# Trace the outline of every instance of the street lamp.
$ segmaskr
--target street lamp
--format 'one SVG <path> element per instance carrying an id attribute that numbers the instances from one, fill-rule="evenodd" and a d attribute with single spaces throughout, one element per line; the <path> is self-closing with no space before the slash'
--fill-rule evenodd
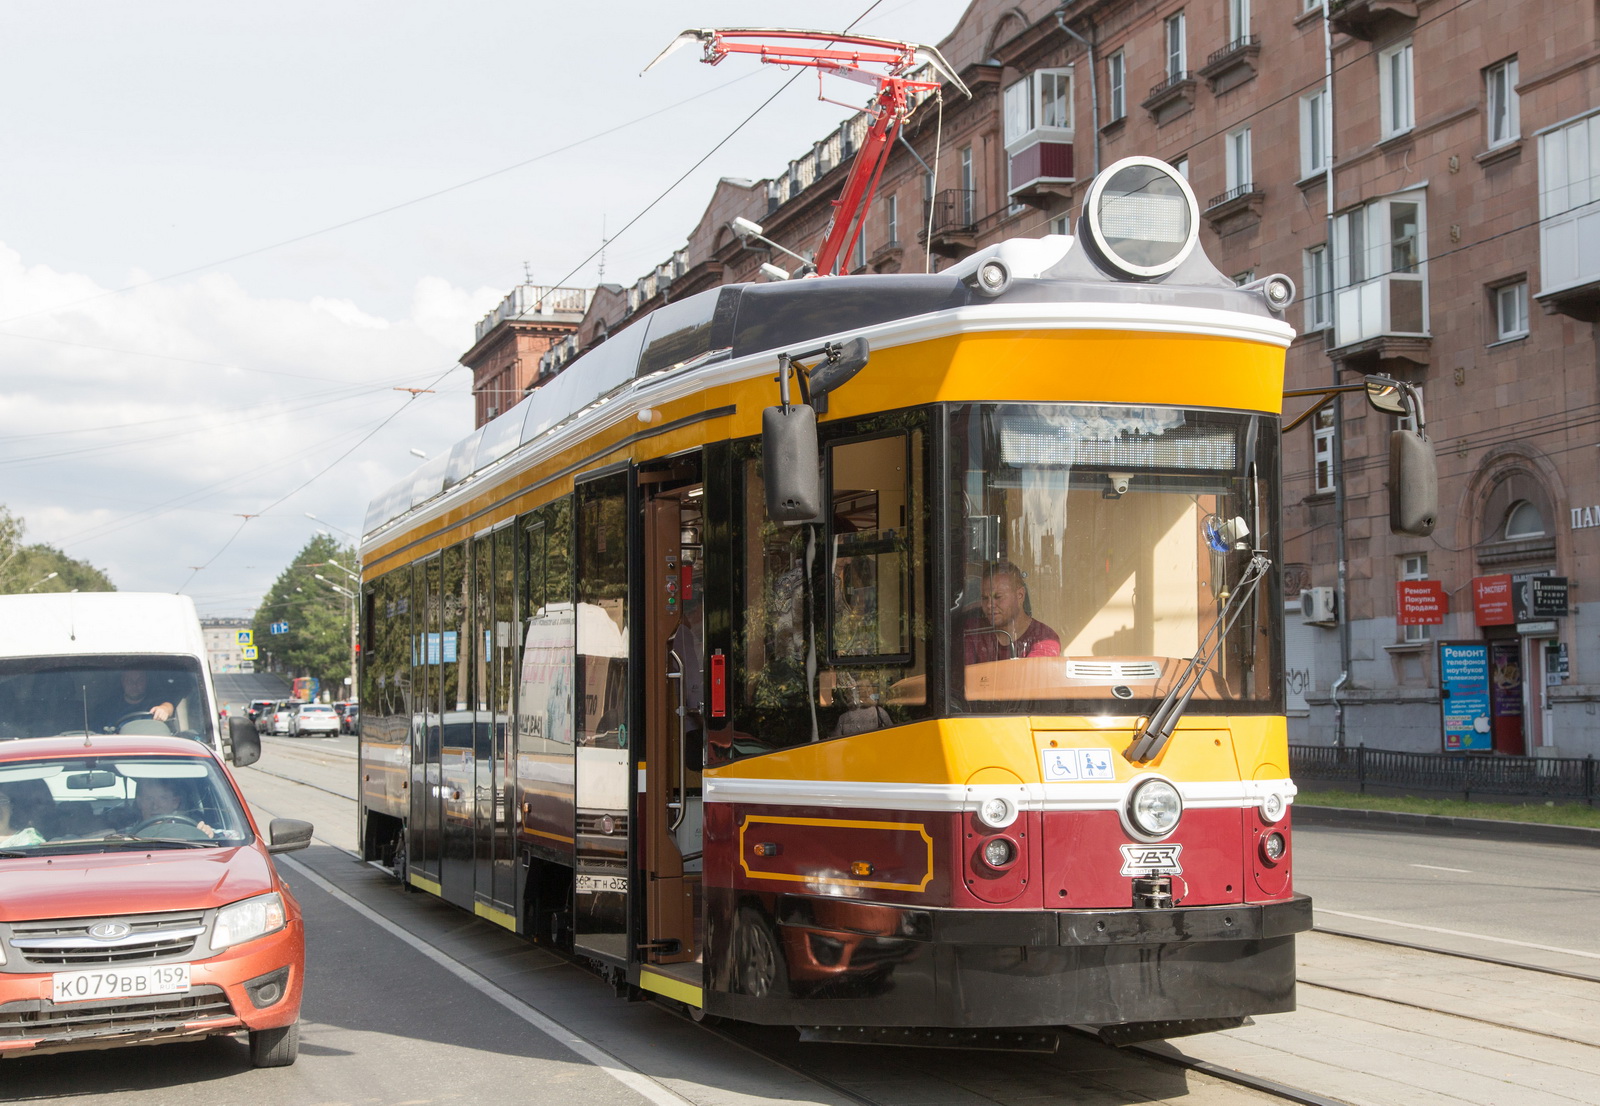
<path id="1" fill-rule="evenodd" d="M 747 247 L 751 238 L 802 262 L 802 268 L 798 271 L 802 276 L 815 270 L 815 264 L 813 260 L 782 245 L 764 235 L 764 227 L 744 217 L 735 217 L 728 226 Z M 763 265 L 762 270 L 771 279 L 788 279 L 789 274 L 785 273 L 780 278 L 773 272 L 768 272 L 768 265 Z M 771 266 L 777 272 L 784 272 L 775 266 Z"/>
<path id="2" fill-rule="evenodd" d="M 416 448 L 409 449 L 409 453 L 421 459 L 426 460 L 428 455 L 423 450 Z"/>
<path id="3" fill-rule="evenodd" d="M 305 517 L 322 525 L 327 526 L 344 534 L 353 538 L 358 537 L 351 532 L 319 518 L 319 517 L 309 512 L 303 512 Z"/>
<path id="4" fill-rule="evenodd" d="M 37 581 L 24 590 L 24 593 L 29 592 L 52 579 L 56 579 L 60 573 L 53 571 L 48 574 Z"/>

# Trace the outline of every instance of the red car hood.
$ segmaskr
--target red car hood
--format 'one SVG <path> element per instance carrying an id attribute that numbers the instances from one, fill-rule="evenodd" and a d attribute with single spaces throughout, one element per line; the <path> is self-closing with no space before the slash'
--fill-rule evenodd
<path id="1" fill-rule="evenodd" d="M 172 850 L 0 859 L 0 922 L 212 908 L 276 889 L 269 858 L 253 846 Z"/>

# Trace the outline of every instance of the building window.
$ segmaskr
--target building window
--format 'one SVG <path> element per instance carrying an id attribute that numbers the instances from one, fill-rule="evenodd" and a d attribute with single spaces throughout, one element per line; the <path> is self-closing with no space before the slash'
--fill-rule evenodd
<path id="1" fill-rule="evenodd" d="M 1229 0 L 1228 10 L 1229 14 L 1230 41 L 1235 44 L 1240 43 L 1249 36 L 1250 14 L 1250 0 Z"/>
<path id="2" fill-rule="evenodd" d="M 1030 137 L 1034 131 L 1046 128 L 1063 131 L 1071 129 L 1071 71 L 1066 69 L 1047 69 L 1033 72 L 1009 86 L 1004 90 L 1004 138 L 1008 149 Z M 1068 136 L 1040 136 L 1054 139 Z"/>
<path id="3" fill-rule="evenodd" d="M 1334 467 L 1335 423 L 1335 409 L 1330 405 L 1320 410 L 1315 417 L 1313 433 L 1314 493 L 1332 493 L 1336 486 Z"/>
<path id="4" fill-rule="evenodd" d="M 1186 54 L 1185 13 L 1181 10 L 1165 20 L 1166 66 L 1166 75 L 1169 80 L 1183 79 L 1187 73 Z"/>
<path id="5" fill-rule="evenodd" d="M 1242 287 L 1249 284 L 1255 280 L 1255 269 L 1249 269 L 1236 274 L 1231 278 L 1236 286 Z"/>
<path id="6" fill-rule="evenodd" d="M 1331 159 L 1331 152 L 1329 138 L 1328 100 L 1325 89 L 1320 89 L 1300 98 L 1300 145 L 1301 177 L 1306 178 L 1326 170 Z"/>
<path id="7" fill-rule="evenodd" d="M 1498 286 L 1491 290 L 1494 303 L 1496 330 L 1496 341 L 1507 341 L 1526 337 L 1529 332 L 1527 293 L 1526 279 Z"/>
<path id="8" fill-rule="evenodd" d="M 1503 528 L 1503 536 L 1505 540 L 1522 540 L 1543 537 L 1546 533 L 1546 526 L 1539 508 L 1529 500 L 1519 500 L 1508 508 Z"/>
<path id="9" fill-rule="evenodd" d="M 1600 251 L 1591 246 L 1600 195 L 1600 112 L 1586 116 L 1539 134 L 1539 162 L 1541 261 L 1541 295 L 1600 280 Z"/>
<path id="10" fill-rule="evenodd" d="M 1184 180 L 1189 180 L 1189 158 L 1186 156 L 1181 156 L 1169 162 L 1172 166 Z"/>
<path id="11" fill-rule="evenodd" d="M 1426 273 L 1425 198 L 1422 192 L 1411 192 L 1375 201 L 1337 215 L 1334 222 L 1332 285 L 1335 298 L 1335 347 L 1387 334 L 1427 334 L 1428 302 Z"/>
<path id="12" fill-rule="evenodd" d="M 1411 130 L 1414 124 L 1413 62 L 1413 47 L 1410 41 L 1387 48 L 1379 54 L 1381 127 L 1382 137 L 1387 139 Z"/>
<path id="13" fill-rule="evenodd" d="M 1049 223 L 1050 233 L 1057 235 L 1066 235 L 1070 234 L 1070 216 L 1065 214 L 1051 218 Z"/>
<path id="14" fill-rule="evenodd" d="M 1308 13 L 1313 11 L 1322 10 L 1324 6 L 1323 0 L 1303 0 L 1302 9 L 1302 13 Z"/>
<path id="15" fill-rule="evenodd" d="M 1126 58 L 1125 51 L 1120 49 L 1107 58 L 1107 68 L 1109 95 L 1110 123 L 1122 119 L 1126 116 Z"/>
<path id="16" fill-rule="evenodd" d="M 1485 80 L 1488 135 L 1488 145 L 1492 148 L 1514 141 L 1520 136 L 1519 99 L 1515 89 L 1518 79 L 1518 63 L 1514 57 L 1485 69 Z"/>
<path id="17" fill-rule="evenodd" d="M 1401 558 L 1399 580 L 1423 580 L 1428 578 L 1427 554 L 1415 554 Z M 1400 627 L 1399 641 L 1406 643 L 1417 643 L 1431 640 L 1433 627 L 1429 625 L 1409 625 Z"/>
<path id="18" fill-rule="evenodd" d="M 886 201 L 886 218 L 888 241 L 888 245 L 892 247 L 900 245 L 898 230 L 898 195 L 890 195 Z"/>
<path id="19" fill-rule="evenodd" d="M 1327 250 L 1325 245 L 1319 245 L 1303 251 L 1303 330 L 1310 331 L 1323 329 L 1331 324 L 1331 291 L 1329 287 L 1329 274 Z"/>
<path id="20" fill-rule="evenodd" d="M 962 226 L 971 226 L 975 221 L 975 205 L 974 201 L 975 181 L 972 148 L 968 146 L 962 148 L 959 155 L 960 173 L 960 205 Z"/>
<path id="21" fill-rule="evenodd" d="M 853 256 L 851 267 L 851 272 L 860 271 L 866 267 L 866 237 L 863 226 L 857 234 L 852 252 Z"/>
<path id="22" fill-rule="evenodd" d="M 1226 137 L 1226 180 L 1227 190 L 1231 193 L 1241 193 L 1250 191 L 1252 184 L 1251 128 L 1246 127 L 1230 133 Z"/>

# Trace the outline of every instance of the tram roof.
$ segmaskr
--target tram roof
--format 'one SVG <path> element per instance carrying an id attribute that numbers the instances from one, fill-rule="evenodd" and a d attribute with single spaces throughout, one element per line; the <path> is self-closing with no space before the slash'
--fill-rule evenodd
<path id="1" fill-rule="evenodd" d="M 1040 326 L 1045 320 L 1019 321 L 1050 305 L 1093 309 L 1099 326 L 1108 328 L 1192 330 L 1197 316 L 1209 319 L 1214 329 L 1286 347 L 1294 333 L 1254 287 L 1240 288 L 1197 250 L 1171 274 L 1157 281 L 1120 280 L 1096 267 L 1070 236 L 1053 235 L 1034 239 L 1013 239 L 985 248 L 947 270 L 930 274 L 882 274 L 725 285 L 659 307 L 583 354 L 542 387 L 459 442 L 447 453 L 432 458 L 370 502 L 363 529 L 369 540 L 387 524 L 498 463 L 550 431 L 626 390 L 635 381 L 755 356 L 796 350 L 892 323 L 966 309 L 991 309 L 998 315 L 1018 318 L 1018 326 Z M 1010 284 L 998 295 L 986 295 L 976 287 L 979 267 L 997 257 L 1010 270 Z M 1083 311 L 1075 309 L 1076 325 L 1083 325 Z"/>

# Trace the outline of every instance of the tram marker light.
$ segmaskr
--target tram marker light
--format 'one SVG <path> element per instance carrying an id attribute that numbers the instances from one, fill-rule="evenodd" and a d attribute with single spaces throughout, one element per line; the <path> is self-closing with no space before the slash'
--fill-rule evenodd
<path id="1" fill-rule="evenodd" d="M 874 867 L 870 862 L 864 861 L 853 861 L 850 866 L 851 874 L 857 877 L 867 877 L 872 875 L 874 871 Z"/>
<path id="2" fill-rule="evenodd" d="M 1281 833 L 1274 832 L 1265 836 L 1262 840 L 1261 849 L 1263 859 L 1269 864 L 1275 864 L 1282 859 L 1286 851 L 1286 841 Z"/>
<path id="3" fill-rule="evenodd" d="M 1166 162 L 1138 155 L 1117 161 L 1094 179 L 1084 204 L 1081 235 L 1094 262 L 1113 276 L 1143 280 L 1165 276 L 1177 268 L 1195 248 L 1198 238 L 1199 208 L 1188 182 Z"/>
<path id="4" fill-rule="evenodd" d="M 760 272 L 770 280 L 776 282 L 786 281 L 790 279 L 790 274 L 785 270 L 771 263 L 763 263 L 760 267 Z"/>
<path id="5" fill-rule="evenodd" d="M 1284 798 L 1280 793 L 1272 792 L 1263 797 L 1260 807 L 1262 817 L 1269 823 L 1275 823 L 1282 818 L 1286 807 Z"/>
<path id="6" fill-rule="evenodd" d="M 991 258 L 980 265 L 973 276 L 970 284 L 981 294 L 991 297 L 999 296 L 1009 287 L 1012 278 L 1008 266 L 998 258 Z"/>

